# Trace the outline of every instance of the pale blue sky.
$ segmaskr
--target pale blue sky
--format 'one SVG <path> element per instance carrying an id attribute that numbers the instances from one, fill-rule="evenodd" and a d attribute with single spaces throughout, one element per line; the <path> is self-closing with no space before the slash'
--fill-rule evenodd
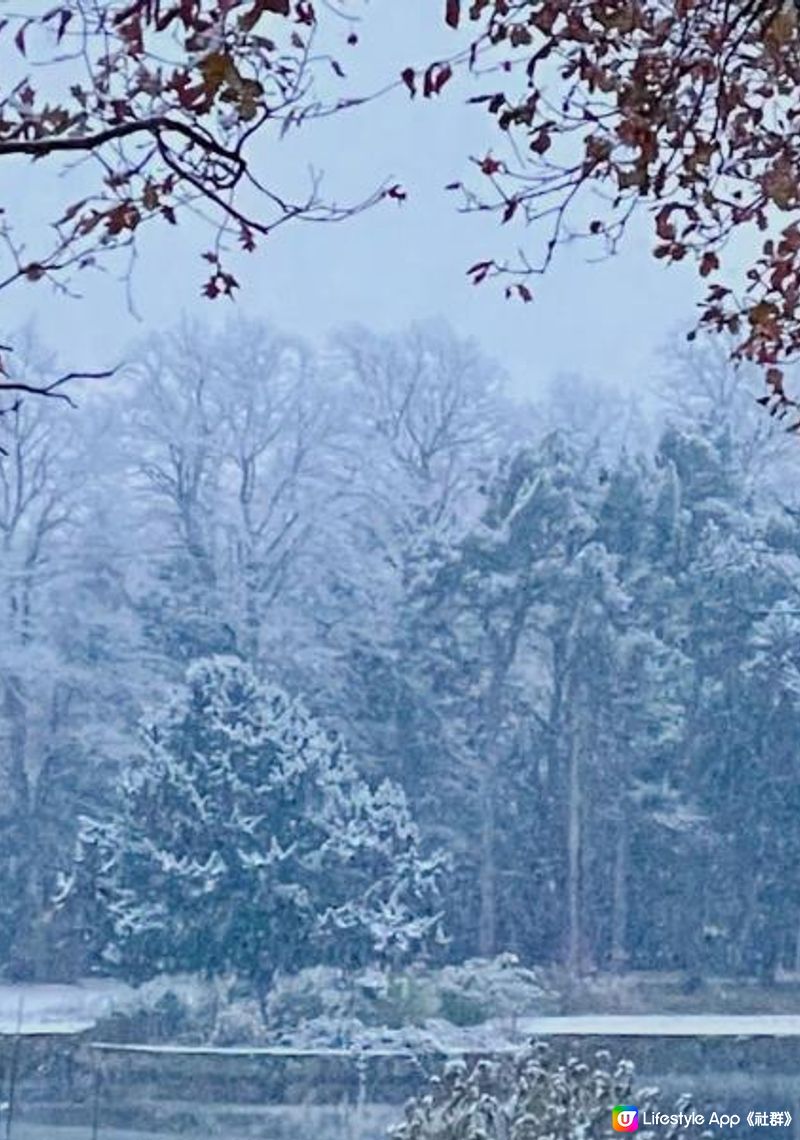
<path id="1" fill-rule="evenodd" d="M 243 286 L 237 305 L 249 315 L 262 315 L 281 327 L 319 339 L 342 322 L 358 321 L 378 329 L 394 329 L 416 318 L 443 315 L 462 333 L 471 335 L 509 371 L 516 394 L 535 394 L 556 374 L 576 372 L 629 388 L 641 385 L 654 370 L 654 354 L 679 323 L 691 320 L 700 291 L 690 270 L 655 263 L 649 252 L 652 239 L 647 225 L 636 224 L 620 256 L 600 264 L 587 264 L 588 249 L 564 249 L 549 276 L 534 281 L 535 303 L 504 300 L 499 283 L 473 287 L 465 276 L 466 267 L 483 257 L 506 254 L 528 238 L 525 229 L 500 229 L 495 219 L 457 214 L 457 196 L 444 192 L 444 184 L 469 173 L 468 156 L 498 145 L 497 133 L 484 109 L 465 106 L 465 95 L 498 86 L 491 78 L 470 88 L 453 83 L 438 102 L 410 101 L 404 89 L 362 109 L 313 125 L 265 149 L 265 165 L 284 187 L 311 162 L 325 170 L 328 191 L 341 200 L 364 194 L 389 175 L 406 186 L 410 198 L 401 207 L 391 201 L 354 220 L 338 225 L 295 225 L 283 228 L 257 252 L 236 264 Z M 192 225 L 176 231 L 164 226 L 144 238 L 134 281 L 141 325 L 128 314 L 124 290 L 108 278 L 83 281 L 85 304 L 54 297 L 45 286 L 24 285 L 5 298 L 7 328 L 32 316 L 48 341 L 70 346 L 65 359 L 90 366 L 110 363 L 124 353 L 124 346 L 148 328 L 162 327 L 186 312 L 214 320 L 230 312 L 229 301 L 206 302 L 199 295 L 206 266 L 196 255 L 208 242 Z M 371 90 L 412 62 L 422 63 L 451 52 L 458 42 L 446 28 L 436 30 L 430 0 L 405 0 L 404 5 L 373 4 L 359 29 L 361 45 L 340 50 L 339 57 L 348 65 L 350 90 Z M 51 218 L 61 199 L 54 199 L 55 171 L 39 165 L 29 189 L 32 217 Z"/>

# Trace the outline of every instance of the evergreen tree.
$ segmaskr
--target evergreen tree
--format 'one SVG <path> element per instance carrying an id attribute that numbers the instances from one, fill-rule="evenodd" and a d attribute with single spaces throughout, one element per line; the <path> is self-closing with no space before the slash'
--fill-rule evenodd
<path id="1" fill-rule="evenodd" d="M 185 686 L 143 727 L 143 749 L 128 768 L 118 802 L 111 814 L 84 820 L 75 876 L 64 897 L 77 905 L 95 895 L 101 902 L 101 960 L 128 976 L 141 978 L 159 971 L 234 972 L 253 982 L 263 995 L 273 973 L 322 962 L 357 965 L 375 957 L 393 964 L 441 939 L 439 889 L 442 855 L 422 856 L 418 833 L 401 790 L 387 781 L 372 789 L 359 776 L 342 743 L 311 718 L 302 702 L 263 682 L 240 659 L 220 656 L 198 660 L 187 671 Z"/>

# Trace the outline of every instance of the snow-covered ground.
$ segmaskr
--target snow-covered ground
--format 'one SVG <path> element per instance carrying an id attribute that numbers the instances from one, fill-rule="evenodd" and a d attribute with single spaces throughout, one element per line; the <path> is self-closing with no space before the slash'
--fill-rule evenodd
<path id="1" fill-rule="evenodd" d="M 134 991 L 123 984 L 113 981 L 96 979 L 77 985 L 55 984 L 0 984 L 0 1034 L 34 1033 L 62 1034 L 81 1032 L 90 1028 L 98 1020 L 131 1001 Z"/>
<path id="2" fill-rule="evenodd" d="M 800 1038 L 800 1015 L 653 1014 L 649 1015 L 595 1015 L 503 1017 L 470 1027 L 460 1027 L 432 1018 L 425 1026 L 388 1030 L 364 1026 L 362 1038 L 349 1037 L 336 1045 L 323 1035 L 322 1026 L 311 1021 L 281 1042 L 235 1046 L 109 1045 L 109 1049 L 161 1054 L 240 1056 L 266 1054 L 276 1056 L 352 1056 L 362 1051 L 375 1056 L 434 1053 L 448 1054 L 514 1051 L 533 1037 L 560 1035 L 600 1038 L 648 1037 L 653 1038 Z M 269 1134 L 271 1140 L 379 1140 L 402 1113 L 399 1105 L 265 1105 L 208 1103 L 204 1126 L 198 1101 L 175 1102 L 161 1105 L 163 1114 L 146 1114 L 153 1132 L 134 1131 L 111 1123 L 147 1126 L 135 1098 L 122 1080 L 105 1089 L 101 1115 L 101 1140 L 174 1140 L 179 1130 L 167 1131 L 170 1116 L 188 1121 L 182 1134 L 188 1140 L 248 1140 Z M 89 1040 L 99 1037 L 90 1027 L 113 1012 L 135 1009 L 158 993 L 182 991 L 184 998 L 193 995 L 193 980 L 167 978 L 139 990 L 108 980 L 89 980 L 79 985 L 0 985 L 0 1033 L 66 1033 L 89 1029 Z M 90 1104 L 81 1105 L 78 1117 L 57 1104 L 26 1103 L 22 1095 L 13 1125 L 12 1140 L 85 1140 L 90 1133 Z M 704 1073 L 692 1092 L 705 1097 L 719 1096 L 727 1103 L 735 1092 L 738 1099 L 787 1105 L 787 1075 L 725 1071 Z M 690 1082 L 685 1071 L 671 1075 L 668 1070 L 657 1079 L 663 1089 L 683 1093 Z M 123 1057 L 114 1071 L 125 1072 L 133 1058 Z M 86 1123 L 74 1126 L 82 1112 Z M 0 1110 L 0 1127 L 6 1124 Z"/>
<path id="3" fill-rule="evenodd" d="M 44 1034 L 59 1035 L 87 1031 L 98 1022 L 116 1012 L 127 1013 L 151 1007 L 167 993 L 175 995 L 189 1008 L 203 1000 L 203 984 L 191 975 L 164 975 L 156 978 L 137 988 L 117 980 L 105 978 L 87 978 L 76 984 L 0 984 L 0 1035 L 21 1033 L 25 1035 Z"/>
<path id="4" fill-rule="evenodd" d="M 298 1058 L 314 1056 L 351 1057 L 359 1052 L 374 1057 L 411 1056 L 428 1053 L 450 1056 L 480 1053 L 513 1053 L 531 1039 L 551 1036 L 640 1038 L 645 1037 L 691 1038 L 700 1037 L 734 1038 L 755 1037 L 783 1038 L 800 1037 L 800 1015 L 737 1016 L 733 1015 L 669 1015 L 521 1018 L 511 1032 L 507 1022 L 490 1021 L 478 1027 L 456 1028 L 442 1023 L 392 1032 L 393 1040 L 366 1037 L 347 1046 L 308 1042 L 300 1030 L 297 1043 L 238 1046 L 188 1046 L 168 1044 L 99 1044 L 98 1049 L 116 1052 L 232 1057 L 263 1056 Z"/>
<path id="5" fill-rule="evenodd" d="M 800 1014 L 781 1015 L 769 1014 L 747 1015 L 719 1014 L 648 1014 L 644 1015 L 577 1015 L 520 1019 L 519 1028 L 527 1036 L 573 1035 L 610 1036 L 727 1037 L 750 1036 L 792 1037 L 800 1035 Z"/>

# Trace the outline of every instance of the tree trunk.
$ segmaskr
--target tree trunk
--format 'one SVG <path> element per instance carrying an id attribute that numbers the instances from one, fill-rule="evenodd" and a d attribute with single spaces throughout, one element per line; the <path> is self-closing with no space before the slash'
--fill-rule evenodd
<path id="1" fill-rule="evenodd" d="M 482 802 L 479 883 L 480 910 L 479 915 L 478 945 L 479 955 L 483 957 L 493 957 L 496 951 L 496 913 L 495 816 L 493 772 L 490 771 L 482 782 L 483 788 Z"/>
<path id="2" fill-rule="evenodd" d="M 577 734 L 573 729 L 570 734 L 568 762 L 567 850 L 567 944 L 566 965 L 569 973 L 574 977 L 579 975 L 582 961 L 581 892 L 581 870 L 582 822 L 580 752 Z"/>
<path id="3" fill-rule="evenodd" d="M 269 997 L 277 972 L 268 966 L 259 970 L 254 980 L 256 996 L 263 1024 L 266 1029 L 269 1025 Z"/>
<path id="4" fill-rule="evenodd" d="M 628 960 L 627 943 L 628 887 L 627 879 L 628 873 L 628 837 L 624 821 L 618 821 L 617 828 L 612 891 L 611 942 L 611 966 L 617 972 L 621 972 L 626 968 Z"/>
<path id="5" fill-rule="evenodd" d="M 737 942 L 737 957 L 738 973 L 752 973 L 752 962 L 753 956 L 750 945 L 757 920 L 758 904 L 759 893 L 761 889 L 762 879 L 760 872 L 755 872 L 748 885 L 747 899 L 745 907 L 745 911 L 739 926 Z"/>
<path id="6" fill-rule="evenodd" d="M 30 791 L 26 760 L 27 746 L 27 718 L 21 680 L 15 676 L 9 676 L 5 683 L 4 713 L 9 725 L 8 769 L 9 797 L 9 810 L 21 825 L 28 815 L 30 807 Z"/>
<path id="7" fill-rule="evenodd" d="M 35 856 L 35 836 L 32 822 L 31 785 L 27 766 L 28 738 L 27 711 L 20 678 L 12 675 L 6 679 L 3 712 L 9 726 L 7 757 L 7 816 L 12 823 L 15 851 L 11 858 L 17 915 L 11 947 L 11 970 L 21 978 L 33 980 L 41 967 L 41 949 L 35 937 L 35 928 L 38 921 Z"/>

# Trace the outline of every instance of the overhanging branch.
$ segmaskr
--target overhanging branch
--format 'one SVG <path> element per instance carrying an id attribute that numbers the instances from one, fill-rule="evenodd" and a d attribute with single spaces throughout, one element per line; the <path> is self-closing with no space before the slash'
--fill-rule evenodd
<path id="1" fill-rule="evenodd" d="M 64 152 L 87 152 L 96 150 L 110 142 L 117 141 L 138 134 L 147 134 L 157 137 L 165 133 L 177 133 L 201 149 L 244 167 L 244 158 L 236 151 L 223 147 L 213 137 L 169 116 L 160 115 L 118 124 L 92 134 L 75 136 L 47 136 L 35 139 L 12 138 L 0 141 L 0 156 L 27 155 L 34 158 L 41 158 L 53 153 Z"/>
<path id="2" fill-rule="evenodd" d="M 71 382 L 84 379 L 108 379 L 118 371 L 118 367 L 99 371 L 71 371 L 46 384 L 39 385 L 22 381 L 7 379 L 0 379 L 0 397 L 7 392 L 15 397 L 8 407 L 0 407 L 0 417 L 18 411 L 25 395 L 63 400 L 72 407 L 77 407 L 76 402 L 64 388 Z M 0 457 L 7 455 L 7 451 L 0 444 Z M 8 351 L 10 346 L 0 346 Z"/>

